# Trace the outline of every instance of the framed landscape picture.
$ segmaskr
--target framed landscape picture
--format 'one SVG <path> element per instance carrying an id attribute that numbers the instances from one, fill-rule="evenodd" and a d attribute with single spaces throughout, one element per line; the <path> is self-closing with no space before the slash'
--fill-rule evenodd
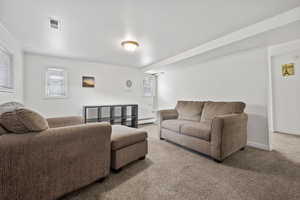
<path id="1" fill-rule="evenodd" d="M 83 76 L 82 79 L 82 87 L 93 88 L 95 87 L 95 77 L 89 76 Z"/>

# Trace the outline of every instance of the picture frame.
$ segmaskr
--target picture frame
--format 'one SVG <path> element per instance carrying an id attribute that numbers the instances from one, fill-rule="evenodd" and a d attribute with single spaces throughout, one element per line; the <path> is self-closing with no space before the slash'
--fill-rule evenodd
<path id="1" fill-rule="evenodd" d="M 295 75 L 295 71 L 294 67 L 295 69 L 295 65 L 294 63 L 291 63 L 287 64 L 283 64 L 282 67 L 282 76 L 284 77 L 291 76 Z"/>
<path id="2" fill-rule="evenodd" d="M 95 77 L 91 76 L 83 76 L 82 79 L 82 87 L 85 88 L 94 88 L 95 86 Z"/>

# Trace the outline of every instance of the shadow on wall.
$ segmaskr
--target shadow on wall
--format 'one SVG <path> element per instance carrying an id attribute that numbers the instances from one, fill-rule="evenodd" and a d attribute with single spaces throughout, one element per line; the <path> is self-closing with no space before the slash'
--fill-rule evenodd
<path id="1" fill-rule="evenodd" d="M 267 107 L 259 105 L 247 105 L 245 112 L 248 114 L 248 142 L 260 144 L 266 146 L 268 146 L 269 141 L 268 140 L 268 124 L 267 111 Z"/>

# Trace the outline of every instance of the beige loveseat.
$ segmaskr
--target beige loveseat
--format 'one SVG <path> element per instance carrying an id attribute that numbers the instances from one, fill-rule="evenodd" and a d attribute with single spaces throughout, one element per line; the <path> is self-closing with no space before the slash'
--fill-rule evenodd
<path id="1" fill-rule="evenodd" d="M 53 200 L 65 194 L 87 185 L 108 175 L 110 171 L 110 148 L 111 127 L 108 123 L 86 124 L 82 124 L 80 117 L 67 117 L 63 118 L 53 118 L 46 120 L 50 127 L 40 132 L 14 133 L 9 133 L 1 127 L 0 132 L 0 200 Z"/>
<path id="2" fill-rule="evenodd" d="M 166 110 L 162 110 L 159 112 L 160 120 L 160 126 L 159 137 L 186 147 L 209 156 L 218 161 L 222 161 L 230 155 L 246 146 L 247 138 L 247 123 L 248 117 L 244 112 L 245 104 L 241 102 L 215 102 L 207 101 L 209 102 L 191 101 L 178 101 L 175 109 Z"/>

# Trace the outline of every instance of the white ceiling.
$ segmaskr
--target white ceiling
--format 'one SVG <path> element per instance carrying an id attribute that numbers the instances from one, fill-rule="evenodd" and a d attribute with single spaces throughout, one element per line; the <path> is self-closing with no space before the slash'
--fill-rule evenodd
<path id="1" fill-rule="evenodd" d="M 187 1 L 179 0 L 104 0 L 9 0 L 0 0 L 0 20 L 3 24 L 21 43 L 26 51 L 44 54 L 63 56 L 135 67 L 142 67 L 172 56 L 242 28 L 291 9 L 300 5 L 300 0 L 228 0 L 224 1 L 216 0 L 191 0 Z M 137 52 L 133 53 L 125 52 L 120 45 L 121 40 L 138 40 L 141 45 Z M 63 21 L 61 31 L 54 31 L 49 28 L 49 17 L 55 17 Z"/>

